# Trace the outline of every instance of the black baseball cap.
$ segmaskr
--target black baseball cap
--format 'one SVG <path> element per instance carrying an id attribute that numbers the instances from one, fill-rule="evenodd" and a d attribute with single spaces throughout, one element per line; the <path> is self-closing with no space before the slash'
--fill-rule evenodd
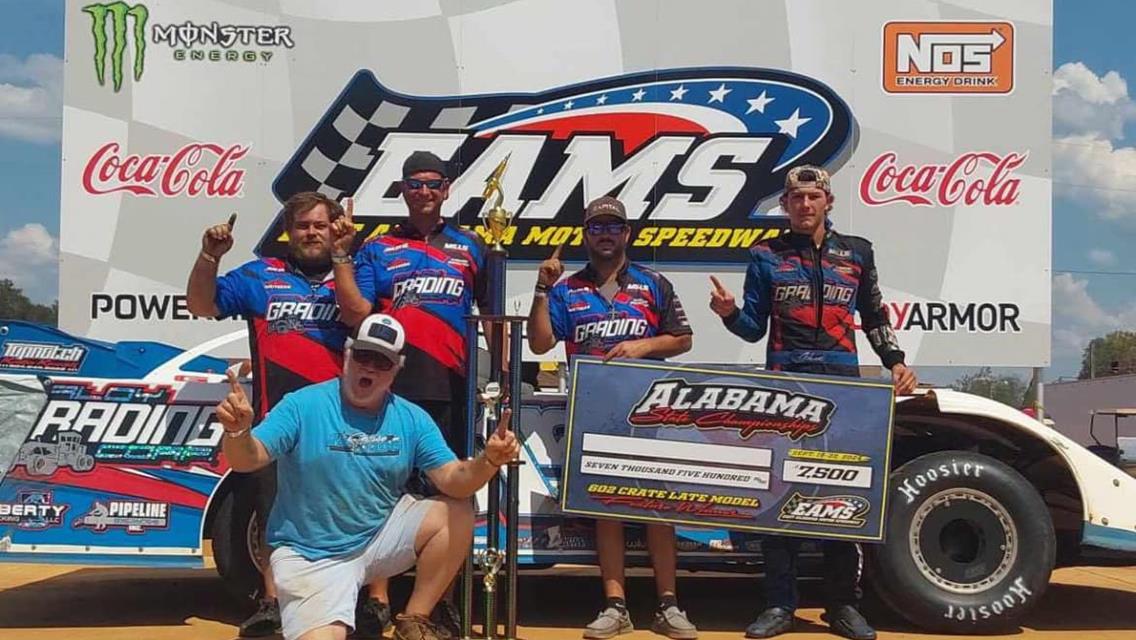
<path id="1" fill-rule="evenodd" d="M 414 151 L 404 162 L 402 170 L 402 175 L 404 179 L 409 177 L 416 173 L 426 171 L 438 173 L 444 178 L 449 178 L 449 174 L 446 162 L 433 153 L 426 151 Z"/>

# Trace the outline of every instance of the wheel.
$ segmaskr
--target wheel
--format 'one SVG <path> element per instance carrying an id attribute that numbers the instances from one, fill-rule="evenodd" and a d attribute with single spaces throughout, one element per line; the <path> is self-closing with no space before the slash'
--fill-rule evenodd
<path id="1" fill-rule="evenodd" d="M 1043 500 L 1031 484 L 1015 470 L 995 459 L 971 452 L 951 451 L 926 454 L 905 464 L 892 474 L 884 543 L 870 549 L 870 583 L 888 607 L 922 628 L 945 633 L 990 633 L 1016 627 L 1023 615 L 1042 598 L 1054 565 L 1056 545 L 1054 527 Z"/>
<path id="2" fill-rule="evenodd" d="M 76 457 L 73 462 L 72 469 L 77 472 L 86 472 L 92 470 L 94 467 L 94 459 L 92 456 L 84 454 Z"/>
<path id="3" fill-rule="evenodd" d="M 30 475 L 43 476 L 50 476 L 56 471 L 58 467 L 57 463 L 45 457 L 40 456 L 32 458 L 28 467 L 28 471 Z"/>
<path id="4" fill-rule="evenodd" d="M 224 496 L 215 514 L 211 531 L 213 553 L 218 572 L 230 592 L 241 598 L 257 598 L 264 591 L 259 559 L 260 541 L 259 525 L 250 501 L 238 499 L 238 493 L 246 489 L 247 483 L 239 483 Z"/>

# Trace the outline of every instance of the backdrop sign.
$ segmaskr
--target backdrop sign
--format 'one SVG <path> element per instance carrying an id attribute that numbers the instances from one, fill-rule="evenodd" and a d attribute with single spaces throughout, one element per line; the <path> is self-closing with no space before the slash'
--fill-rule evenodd
<path id="1" fill-rule="evenodd" d="M 568 402 L 568 429 L 561 508 L 567 513 L 623 519 L 721 527 L 727 529 L 876 542 L 882 540 L 890 453 L 893 391 L 890 385 L 839 378 L 777 373 L 751 373 L 715 367 L 687 367 L 647 361 L 615 361 L 606 363 L 594 358 L 573 359 L 573 381 Z"/>
<path id="2" fill-rule="evenodd" d="M 222 268 L 286 251 L 279 205 L 296 191 L 315 189 L 334 197 L 354 196 L 361 240 L 382 233 L 406 214 L 397 189 L 401 163 L 413 150 L 428 149 L 452 162 L 454 177 L 444 213 L 457 223 L 476 227 L 485 179 L 505 156 L 511 158 L 502 185 L 516 224 L 503 239 L 511 257 L 507 312 L 525 312 L 538 263 L 564 242 L 570 270 L 583 266 L 581 211 L 588 200 L 610 192 L 624 200 L 633 229 L 631 256 L 668 274 L 700 337 L 686 359 L 702 362 L 762 362 L 763 347 L 740 349 L 704 304 L 711 272 L 739 294 L 749 246 L 783 232 L 787 222 L 777 203 L 787 169 L 798 163 L 824 164 L 833 174 L 835 228 L 873 240 L 886 304 L 910 363 L 925 365 L 1045 366 L 1050 358 L 1050 77 L 1052 9 L 1048 0 L 976 7 L 975 2 L 724 2 L 712 9 L 661 2 L 487 0 L 475 3 L 349 3 L 330 8 L 313 0 L 261 4 L 232 0 L 204 3 L 67 1 L 62 191 L 60 320 L 64 329 L 94 338 L 158 340 L 189 348 L 234 326 L 189 314 L 183 290 L 203 230 L 237 211 L 236 244 Z"/>

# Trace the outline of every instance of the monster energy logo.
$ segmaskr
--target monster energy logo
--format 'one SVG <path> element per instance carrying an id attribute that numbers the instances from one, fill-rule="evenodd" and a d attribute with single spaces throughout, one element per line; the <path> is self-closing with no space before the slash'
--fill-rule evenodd
<path id="1" fill-rule="evenodd" d="M 118 92 L 122 86 L 123 59 L 127 43 L 127 18 L 132 18 L 134 49 L 132 56 L 134 81 L 140 81 L 144 70 L 145 56 L 145 28 L 149 13 L 147 8 L 141 4 L 131 6 L 122 1 L 106 4 L 90 4 L 81 9 L 93 17 L 92 33 L 95 43 L 94 61 L 97 79 L 100 86 L 105 86 L 105 73 L 108 39 L 106 32 L 109 14 L 112 39 L 110 57 L 111 72 L 114 91 Z"/>

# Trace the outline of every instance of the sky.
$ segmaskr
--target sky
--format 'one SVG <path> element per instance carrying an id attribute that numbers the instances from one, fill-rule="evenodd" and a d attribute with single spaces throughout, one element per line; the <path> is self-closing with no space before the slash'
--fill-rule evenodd
<path id="1" fill-rule="evenodd" d="M 1136 330 L 1136 106 L 1127 82 L 1136 76 L 1136 60 L 1129 45 L 1132 24 L 1136 23 L 1136 3 L 1125 0 L 1101 0 L 1090 3 L 1054 0 L 1053 191 L 1053 303 L 1052 364 L 1045 373 L 1046 380 L 1077 376 L 1084 347 L 1091 338 L 1119 329 Z M 0 0 L 0 75 L 0 235 L 0 277 L 11 277 L 37 302 L 48 303 L 57 297 L 63 36 L 63 2 L 59 0 Z M 947 384 L 967 370 L 928 367 L 922 371 L 925 380 Z M 1008 370 L 1023 376 L 1029 372 Z"/>

